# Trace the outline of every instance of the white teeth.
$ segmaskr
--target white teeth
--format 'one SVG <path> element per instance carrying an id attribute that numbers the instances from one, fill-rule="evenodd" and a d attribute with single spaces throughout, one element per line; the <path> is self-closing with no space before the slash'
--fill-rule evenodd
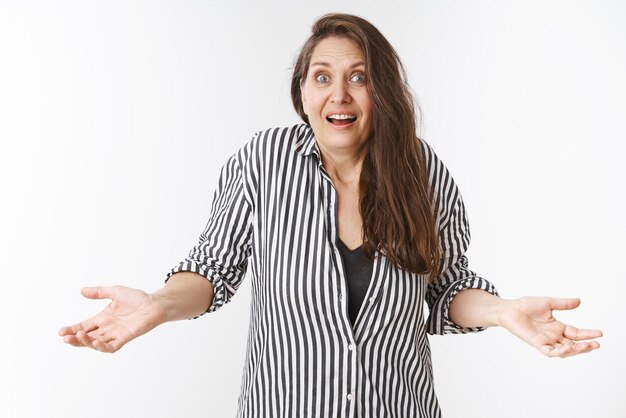
<path id="1" fill-rule="evenodd" d="M 356 119 L 356 116 L 340 114 L 331 114 L 333 115 L 329 115 L 328 118 L 333 119 L 343 120 L 350 119 Z"/>

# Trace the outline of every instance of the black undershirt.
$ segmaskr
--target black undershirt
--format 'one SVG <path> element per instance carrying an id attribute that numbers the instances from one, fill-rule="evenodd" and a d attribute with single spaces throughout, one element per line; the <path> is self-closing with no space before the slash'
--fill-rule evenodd
<path id="1" fill-rule="evenodd" d="M 354 325 L 358 313 L 365 297 L 371 279 L 373 267 L 373 260 L 369 260 L 365 255 L 362 249 L 363 245 L 351 250 L 338 238 L 338 245 L 345 268 L 345 272 L 347 277 L 348 297 L 348 309 L 350 322 Z"/>

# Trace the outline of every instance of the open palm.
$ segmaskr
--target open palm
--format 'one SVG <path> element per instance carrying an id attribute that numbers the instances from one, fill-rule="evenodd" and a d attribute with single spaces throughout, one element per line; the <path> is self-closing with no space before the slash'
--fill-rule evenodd
<path id="1" fill-rule="evenodd" d="M 580 299 L 574 298 L 559 298 L 526 296 L 521 298 L 513 300 L 503 308 L 500 314 L 500 324 L 514 334 L 534 347 L 547 356 L 552 357 L 566 357 L 591 351 L 600 347 L 598 341 L 583 341 L 603 336 L 601 330 L 579 329 L 573 326 L 564 324 L 554 318 L 552 314 L 552 310 L 567 310 L 579 307 Z"/>
<path id="2" fill-rule="evenodd" d="M 64 342 L 79 347 L 87 347 L 106 352 L 114 352 L 133 339 L 148 332 L 160 323 L 161 312 L 153 298 L 144 291 L 123 286 L 113 286 L 111 287 L 86 287 L 81 290 L 82 295 L 91 299 L 111 299 L 111 303 L 95 316 L 72 326 L 63 327 L 59 331 L 59 335 L 64 337 Z"/>

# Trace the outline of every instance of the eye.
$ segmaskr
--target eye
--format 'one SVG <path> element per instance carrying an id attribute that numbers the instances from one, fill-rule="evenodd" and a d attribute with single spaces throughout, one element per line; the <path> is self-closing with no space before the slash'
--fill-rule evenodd
<path id="1" fill-rule="evenodd" d="M 318 74 L 316 77 L 316 81 L 320 82 L 321 83 L 326 83 L 331 80 L 330 79 L 326 74 Z"/>
<path id="2" fill-rule="evenodd" d="M 351 81 L 355 82 L 360 84 L 365 82 L 365 77 L 364 75 L 359 73 L 352 76 Z"/>

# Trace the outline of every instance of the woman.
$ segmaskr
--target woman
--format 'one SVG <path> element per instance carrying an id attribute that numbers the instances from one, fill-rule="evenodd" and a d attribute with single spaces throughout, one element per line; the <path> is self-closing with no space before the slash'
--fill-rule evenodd
<path id="1" fill-rule="evenodd" d="M 469 270 L 465 252 L 471 239 L 462 197 L 444 165 L 426 142 L 415 136 L 415 112 L 402 65 L 393 48 L 374 26 L 359 17 L 343 14 L 321 16 L 297 58 L 292 80 L 292 97 L 295 108 L 305 123 L 291 127 L 260 131 L 223 165 L 207 225 L 188 257 L 168 273 L 165 287 L 152 294 L 121 286 L 82 289 L 84 297 L 111 300 L 111 304 L 95 317 L 59 331 L 66 343 L 114 353 L 131 340 L 168 321 L 190 318 L 220 309 L 237 290 L 251 262 L 252 298 L 250 330 L 237 416 L 344 416 L 442 416 L 434 390 L 428 334 L 477 332 L 491 326 L 502 326 L 549 357 L 566 357 L 599 348 L 598 341 L 584 341 L 602 336 L 600 330 L 583 330 L 558 322 L 551 311 L 577 308 L 580 300 L 539 297 L 501 299 L 492 284 Z M 429 318 L 423 318 L 423 301 L 430 307 Z"/>

